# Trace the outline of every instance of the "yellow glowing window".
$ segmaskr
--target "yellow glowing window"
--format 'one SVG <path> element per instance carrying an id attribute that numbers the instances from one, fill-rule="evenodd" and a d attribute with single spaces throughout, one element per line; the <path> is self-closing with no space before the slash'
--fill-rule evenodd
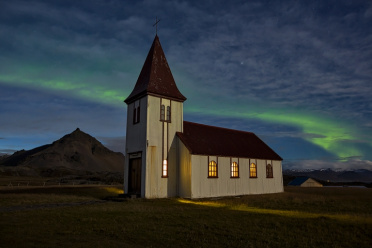
<path id="1" fill-rule="evenodd" d="M 235 178 L 239 177 L 239 168 L 238 163 L 234 162 L 231 164 L 231 177 L 234 178 Z"/>
<path id="2" fill-rule="evenodd" d="M 256 178 L 257 176 L 257 168 L 256 164 L 252 163 L 251 162 L 250 169 L 250 178 Z"/>
<path id="3" fill-rule="evenodd" d="M 266 169 L 266 177 L 269 178 L 273 178 L 273 168 L 271 164 L 267 164 Z"/>
<path id="4" fill-rule="evenodd" d="M 209 162 L 208 171 L 208 177 L 213 178 L 217 178 L 218 176 L 217 164 L 216 162 L 212 160 L 212 161 Z"/>
<path id="5" fill-rule="evenodd" d="M 168 177 L 168 167 L 167 160 L 163 160 L 162 169 L 162 177 Z"/>

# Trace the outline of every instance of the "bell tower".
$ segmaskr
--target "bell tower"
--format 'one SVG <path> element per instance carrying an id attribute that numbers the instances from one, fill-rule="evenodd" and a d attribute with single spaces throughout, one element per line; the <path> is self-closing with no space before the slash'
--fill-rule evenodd
<path id="1" fill-rule="evenodd" d="M 173 77 L 157 35 L 156 35 L 136 83 L 133 90 L 124 102 L 127 104 L 127 119 L 126 142 L 124 177 L 124 190 L 125 194 L 133 194 L 147 198 L 156 198 L 177 196 L 178 159 L 175 138 L 176 132 L 183 132 L 183 103 L 186 99 L 178 89 Z"/>

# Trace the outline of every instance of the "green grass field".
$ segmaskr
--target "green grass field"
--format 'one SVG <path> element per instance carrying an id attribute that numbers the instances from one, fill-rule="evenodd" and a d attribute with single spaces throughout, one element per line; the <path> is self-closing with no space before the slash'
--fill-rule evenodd
<path id="1" fill-rule="evenodd" d="M 102 201 L 107 197 L 121 193 L 120 188 L 99 186 L 94 187 L 81 186 L 77 187 L 0 187 L 0 247 L 208 247 L 367 247 L 372 247 L 372 189 L 348 188 L 285 188 L 285 193 L 265 195 L 259 195 L 214 199 L 193 200 L 183 199 L 156 199 L 152 200 L 136 199 L 120 202 Z"/>

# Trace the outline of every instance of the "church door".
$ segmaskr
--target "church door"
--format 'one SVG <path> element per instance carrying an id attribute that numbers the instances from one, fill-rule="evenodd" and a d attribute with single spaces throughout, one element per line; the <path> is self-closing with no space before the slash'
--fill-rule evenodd
<path id="1" fill-rule="evenodd" d="M 142 159 L 140 158 L 134 158 L 129 160 L 129 174 L 128 189 L 128 193 L 131 194 L 135 194 L 140 195 L 141 193 L 141 171 Z"/>

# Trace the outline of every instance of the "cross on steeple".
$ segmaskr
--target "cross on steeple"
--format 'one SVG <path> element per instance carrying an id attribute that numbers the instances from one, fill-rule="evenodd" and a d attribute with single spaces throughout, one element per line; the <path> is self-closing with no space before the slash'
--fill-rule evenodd
<path id="1" fill-rule="evenodd" d="M 153 25 L 153 28 L 155 25 L 156 29 L 156 36 L 157 34 L 157 28 L 159 22 L 160 22 L 160 18 L 158 21 L 158 19 L 156 16 L 156 21 Z"/>

